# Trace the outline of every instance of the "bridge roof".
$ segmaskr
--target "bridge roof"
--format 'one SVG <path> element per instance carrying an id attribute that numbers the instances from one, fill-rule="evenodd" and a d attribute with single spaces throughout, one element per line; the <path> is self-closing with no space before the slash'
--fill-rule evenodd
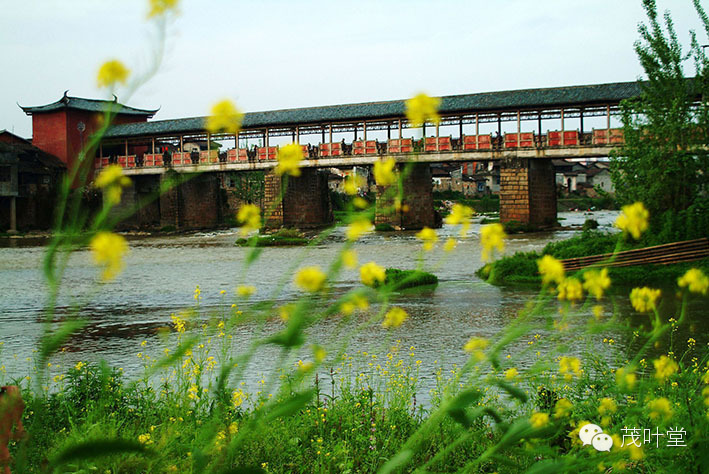
<path id="1" fill-rule="evenodd" d="M 120 114 L 152 117 L 159 109 L 150 110 L 140 109 L 131 107 L 118 103 L 116 96 L 114 101 L 95 99 L 90 99 L 68 96 L 66 90 L 63 97 L 52 103 L 39 106 L 19 106 L 28 116 L 37 113 L 51 112 L 63 109 L 72 109 L 93 112 L 104 112 L 110 109 L 113 113 Z"/>
<path id="2" fill-rule="evenodd" d="M 439 112 L 444 115 L 560 107 L 567 106 L 582 106 L 608 104 L 616 104 L 622 100 L 640 95 L 642 84 L 638 81 L 617 83 L 517 90 L 456 95 L 441 97 L 442 101 Z M 405 100 L 389 101 L 310 107 L 246 113 L 241 127 L 246 129 L 365 120 L 392 119 L 405 116 Z M 114 125 L 106 133 L 106 138 L 178 134 L 204 131 L 206 117 L 186 118 Z"/>

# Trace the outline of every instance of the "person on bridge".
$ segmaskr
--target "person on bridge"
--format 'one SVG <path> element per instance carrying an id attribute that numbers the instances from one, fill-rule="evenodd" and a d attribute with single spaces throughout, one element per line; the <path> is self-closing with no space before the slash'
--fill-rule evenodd
<path id="1" fill-rule="evenodd" d="M 0 389 L 0 467 L 4 468 L 2 472 L 5 474 L 11 474 L 9 465 L 11 460 L 8 446 L 10 439 L 20 439 L 26 434 L 22 422 L 22 416 L 25 406 L 20 390 L 17 386 L 2 386 Z"/>

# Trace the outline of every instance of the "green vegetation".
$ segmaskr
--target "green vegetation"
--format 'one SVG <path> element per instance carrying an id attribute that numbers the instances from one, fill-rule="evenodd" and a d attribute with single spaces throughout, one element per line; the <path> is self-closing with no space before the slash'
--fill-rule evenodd
<path id="1" fill-rule="evenodd" d="M 393 226 L 387 223 L 380 223 L 375 225 L 375 231 L 380 232 L 392 232 L 396 230 Z"/>
<path id="2" fill-rule="evenodd" d="M 448 212 L 448 210 L 443 208 L 442 201 L 450 201 L 465 205 L 473 208 L 476 213 L 492 213 L 499 212 L 499 196 L 495 195 L 487 195 L 480 198 L 468 198 L 463 195 L 463 193 L 455 191 L 433 192 L 434 206 L 444 217 Z"/>
<path id="3" fill-rule="evenodd" d="M 250 238 L 238 238 L 235 245 L 244 246 L 268 247 L 275 246 L 299 246 L 306 245 L 311 241 L 305 235 L 296 229 L 283 228 L 271 234 L 259 234 Z"/>
<path id="4" fill-rule="evenodd" d="M 386 277 L 384 285 L 390 287 L 395 291 L 412 288 L 425 286 L 434 287 L 438 284 L 438 279 L 434 274 L 419 270 L 402 270 L 394 268 L 386 268 Z"/>
<path id="5" fill-rule="evenodd" d="M 622 234 L 611 234 L 589 230 L 569 239 L 547 244 L 541 253 L 533 252 L 518 252 L 511 256 L 504 257 L 477 270 L 476 275 L 495 285 L 530 284 L 539 285 L 541 282 L 536 261 L 544 255 L 550 255 L 560 260 L 600 254 L 612 253 L 615 249 L 619 239 L 622 239 Z M 631 267 L 609 267 L 609 275 L 614 284 L 639 286 L 651 284 L 662 284 L 675 281 L 690 268 L 701 268 L 709 273 L 709 258 L 701 261 L 668 265 L 642 265 Z M 623 241 L 619 250 L 628 250 L 653 245 L 655 238 L 649 235 L 636 244 Z"/>
<path id="6" fill-rule="evenodd" d="M 618 207 L 615 198 L 612 196 L 607 194 L 599 197 L 577 196 L 561 197 L 557 199 L 557 211 L 565 211 L 579 209 L 579 210 L 596 209 L 617 209 Z"/>

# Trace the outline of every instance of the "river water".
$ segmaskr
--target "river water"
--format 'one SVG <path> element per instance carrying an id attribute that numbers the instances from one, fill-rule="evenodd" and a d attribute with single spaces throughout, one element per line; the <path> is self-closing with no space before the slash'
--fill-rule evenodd
<path id="1" fill-rule="evenodd" d="M 195 285 L 201 288 L 201 308 L 205 313 L 222 311 L 232 303 L 236 284 L 254 285 L 258 289 L 251 302 L 268 299 L 291 267 L 318 264 L 324 268 L 336 257 L 344 241 L 344 228 L 339 227 L 321 244 L 307 251 L 302 248 L 265 248 L 257 262 L 244 275 L 243 262 L 247 250 L 235 246 L 236 230 L 183 235 L 131 237 L 125 271 L 112 283 L 96 286 L 97 271 L 87 250 L 74 253 L 62 287 L 59 315 L 66 314 L 74 304 L 82 307 L 81 314 L 90 320 L 88 327 L 67 344 L 67 351 L 53 359 L 64 370 L 79 361 L 105 360 L 111 365 L 123 368 L 129 378 L 141 374 L 143 361 L 135 356 L 139 352 L 158 355 L 163 345 L 157 330 L 170 325 L 170 314 L 193 305 Z M 520 309 L 537 295 L 535 288 L 495 288 L 476 277 L 473 272 L 481 266 L 479 237 L 480 223 L 474 223 L 467 238 L 441 263 L 446 254 L 439 248 L 424 255 L 424 265 L 439 277 L 440 283 L 436 290 L 403 295 L 395 302 L 409 313 L 410 319 L 396 331 L 388 332 L 377 326 L 362 330 L 346 341 L 335 317 L 310 329 L 309 340 L 332 348 L 347 342 L 349 352 L 362 351 L 383 354 L 397 338 L 407 353 L 414 346 L 414 359 L 421 360 L 420 371 L 422 389 L 425 393 L 434 385 L 433 374 L 438 364 L 444 368 L 465 362 L 466 356 L 461 349 L 470 336 L 493 337 L 512 320 Z M 46 289 L 41 270 L 44 247 L 39 243 L 21 239 L 0 239 L 0 367 L 0 379 L 10 380 L 27 375 L 42 326 Z M 367 234 L 355 246 L 360 263 L 372 261 L 387 267 L 414 268 L 421 245 L 412 233 Z M 541 249 L 549 241 L 569 238 L 575 231 L 552 232 L 510 236 L 505 253 Z M 265 347 L 257 353 L 243 375 L 248 388 L 273 371 L 276 349 Z M 627 334 L 619 329 L 610 329 L 599 336 L 595 346 L 611 358 L 622 357 L 629 344 Z M 242 350 L 255 334 L 276 332 L 283 325 L 275 318 L 263 327 L 253 323 L 238 328 L 233 335 L 233 351 Z M 609 229 L 618 212 L 601 210 L 590 215 L 580 212 L 559 213 L 563 225 L 579 225 L 589 217 L 596 219 L 603 229 Z M 534 353 L 526 350 L 531 334 L 510 347 L 513 362 L 520 370 L 536 361 Z M 333 294 L 341 294 L 358 285 L 358 271 L 345 270 L 333 285 Z M 295 299 L 298 290 L 288 282 L 276 299 L 283 303 Z M 627 298 L 618 296 L 616 305 L 631 320 L 640 318 L 629 309 Z M 441 241 L 458 233 L 457 227 L 445 226 L 438 231 Z M 587 346 L 576 340 L 572 329 L 569 340 L 572 351 L 588 350 Z M 541 321 L 537 333 L 543 338 L 545 330 Z M 613 346 L 599 342 L 604 338 L 614 340 Z M 698 321 L 701 309 L 691 316 Z M 707 342 L 695 335 L 700 345 Z M 700 322 L 700 328 L 706 328 L 706 322 Z"/>

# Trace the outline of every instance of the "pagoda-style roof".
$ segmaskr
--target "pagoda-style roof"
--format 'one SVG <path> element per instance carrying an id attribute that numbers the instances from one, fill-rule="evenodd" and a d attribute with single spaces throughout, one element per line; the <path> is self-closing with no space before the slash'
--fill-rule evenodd
<path id="1" fill-rule="evenodd" d="M 470 114 L 485 112 L 501 112 L 519 110 L 530 110 L 566 107 L 581 107 L 595 105 L 616 104 L 625 99 L 639 96 L 641 92 L 641 81 L 617 83 L 517 90 L 456 95 L 442 97 L 439 113 L 443 115 Z M 372 120 L 395 119 L 405 116 L 405 100 L 386 101 L 287 109 L 246 113 L 242 125 L 242 129 L 255 129 L 271 127 Z M 109 128 L 106 134 L 106 138 L 115 138 L 200 132 L 205 130 L 206 117 L 187 118 L 115 125 Z"/>
<path id="2" fill-rule="evenodd" d="M 114 94 L 114 101 L 97 99 L 91 99 L 68 96 L 66 91 L 63 97 L 57 101 L 52 103 L 40 106 L 19 107 L 28 115 L 39 113 L 51 112 L 63 109 L 72 109 L 93 112 L 98 112 L 102 113 L 108 111 L 116 114 L 146 116 L 148 118 L 152 117 L 159 109 L 150 110 L 134 108 L 118 103 L 117 98 Z"/>

